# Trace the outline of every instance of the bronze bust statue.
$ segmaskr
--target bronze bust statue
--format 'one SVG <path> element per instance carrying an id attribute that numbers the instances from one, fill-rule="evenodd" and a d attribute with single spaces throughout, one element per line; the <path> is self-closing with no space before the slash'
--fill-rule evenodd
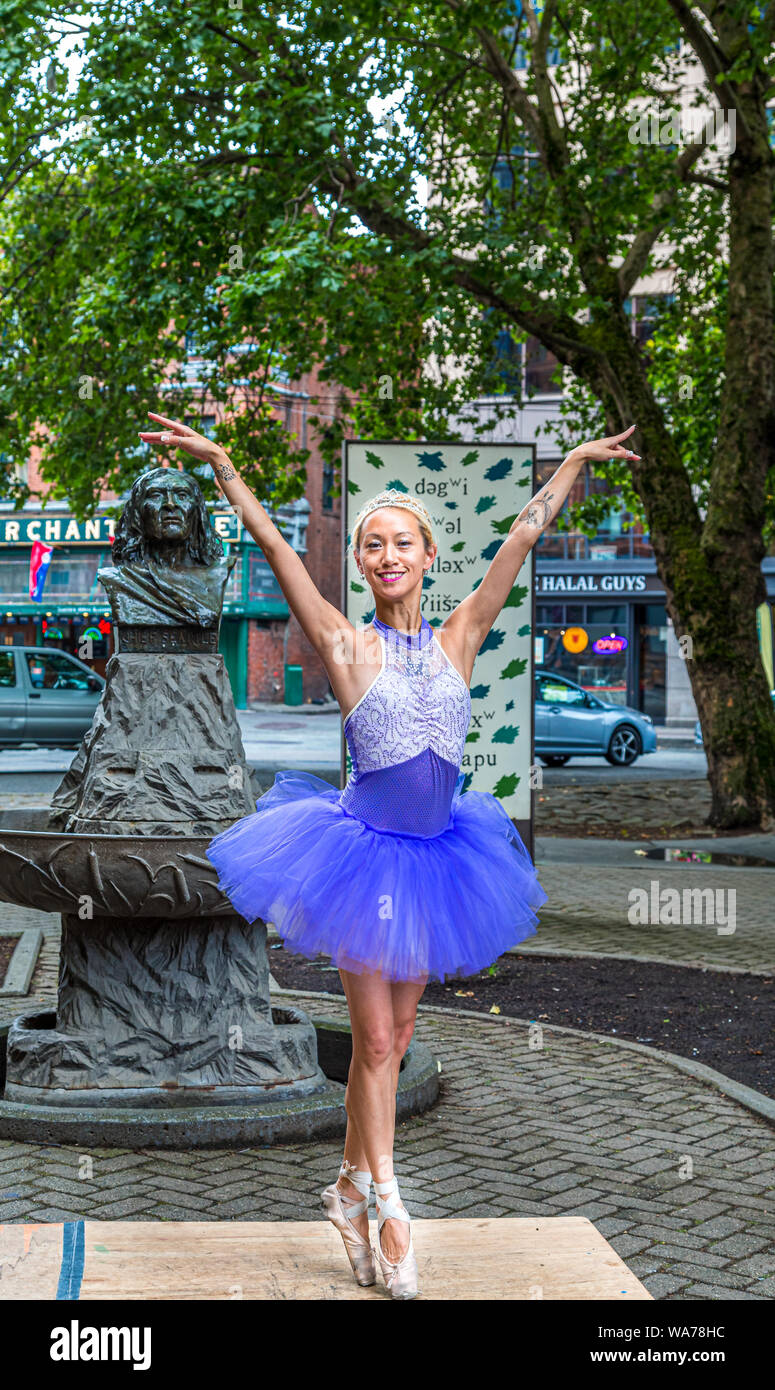
<path id="1" fill-rule="evenodd" d="M 119 624 L 146 625 L 188 624 L 211 628 L 219 625 L 225 588 L 237 557 L 224 558 L 221 542 L 215 532 L 199 486 L 191 476 L 172 468 L 154 468 L 137 478 L 116 529 L 113 550 L 113 565 L 99 569 L 98 577 L 109 597 L 114 621 Z"/>
<path id="2" fill-rule="evenodd" d="M 228 676 L 217 645 L 224 593 L 237 557 L 225 557 L 196 479 L 175 469 L 153 468 L 136 480 L 116 529 L 112 565 L 97 572 L 110 600 L 118 645 L 106 668 L 106 687 L 92 723 L 73 762 L 53 798 L 49 827 L 75 833 L 146 835 L 212 835 L 255 808 Z"/>

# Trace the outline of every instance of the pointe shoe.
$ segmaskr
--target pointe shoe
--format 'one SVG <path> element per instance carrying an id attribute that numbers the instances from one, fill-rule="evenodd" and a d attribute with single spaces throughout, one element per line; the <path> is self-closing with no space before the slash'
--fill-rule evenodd
<path id="1" fill-rule="evenodd" d="M 418 1271 L 412 1237 L 409 1214 L 398 1205 L 400 1197 L 396 1176 L 385 1182 L 374 1183 L 378 1220 L 377 1244 L 376 1249 L 386 1286 L 392 1298 L 406 1300 L 416 1297 L 419 1291 L 418 1280 Z M 385 1221 L 390 1218 L 404 1221 L 410 1225 L 408 1249 L 398 1262 L 390 1261 L 382 1252 L 380 1232 Z"/>
<path id="2" fill-rule="evenodd" d="M 344 1159 L 339 1175 L 347 1178 L 363 1195 L 363 1200 L 359 1202 L 342 1194 L 335 1181 L 321 1193 L 323 1207 L 332 1223 L 341 1233 L 347 1254 L 357 1282 L 362 1286 L 370 1286 L 376 1282 L 376 1266 L 373 1249 L 370 1241 L 364 1238 L 352 1224 L 350 1218 L 368 1210 L 368 1200 L 372 1174 L 366 1170 L 356 1170 L 354 1166 Z"/>

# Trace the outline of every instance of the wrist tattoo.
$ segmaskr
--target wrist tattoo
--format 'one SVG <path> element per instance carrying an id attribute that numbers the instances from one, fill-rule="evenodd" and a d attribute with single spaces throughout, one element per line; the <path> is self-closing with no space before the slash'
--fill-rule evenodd
<path id="1" fill-rule="evenodd" d="M 216 463 L 213 466 L 217 476 L 223 481 L 231 480 L 237 476 L 235 471 L 228 461 L 224 464 Z"/>

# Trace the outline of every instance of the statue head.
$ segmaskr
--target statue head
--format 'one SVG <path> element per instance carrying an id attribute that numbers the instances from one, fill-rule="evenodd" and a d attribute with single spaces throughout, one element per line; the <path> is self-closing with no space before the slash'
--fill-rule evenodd
<path id="1" fill-rule="evenodd" d="M 165 555 L 183 552 L 188 563 L 195 566 L 210 566 L 223 556 L 222 545 L 215 531 L 199 485 L 193 477 L 177 469 L 157 467 L 141 475 L 134 483 L 124 510 L 116 526 L 113 553 L 113 565 L 144 562 L 150 558 L 164 561 Z"/>

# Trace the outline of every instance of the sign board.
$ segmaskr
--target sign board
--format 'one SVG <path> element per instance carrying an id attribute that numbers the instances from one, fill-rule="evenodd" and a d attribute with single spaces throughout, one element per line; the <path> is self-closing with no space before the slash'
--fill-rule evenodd
<path id="1" fill-rule="evenodd" d="M 26 510 L 0 514 L 0 545 L 32 546 L 35 541 L 57 545 L 110 545 L 114 538 L 116 518 L 100 514 L 81 522 L 70 514 L 46 509 L 35 512 Z M 213 509 L 212 513 L 215 530 L 222 541 L 238 542 L 242 537 L 242 525 L 237 515 L 231 510 L 217 511 Z"/>
<path id="2" fill-rule="evenodd" d="M 563 596 L 567 594 L 594 595 L 609 595 L 613 593 L 627 595 L 651 592 L 663 593 L 663 584 L 658 574 L 642 572 L 632 573 L 615 573 L 610 569 L 599 573 L 570 573 L 542 570 L 536 575 L 536 591 L 540 597 L 547 594 Z"/>
<path id="3" fill-rule="evenodd" d="M 439 552 L 424 581 L 422 612 L 432 627 L 440 627 L 446 616 L 479 584 L 514 520 L 536 490 L 534 445 L 348 441 L 343 446 L 342 487 L 344 532 L 349 547 L 354 519 L 366 500 L 391 487 L 419 496 L 430 513 Z M 472 714 L 462 766 L 465 777 L 463 791 L 473 789 L 497 796 L 532 854 L 532 793 L 530 785 L 533 739 L 533 551 L 529 552 L 506 602 L 476 656 L 471 683 Z M 375 614 L 374 597 L 348 552 L 344 565 L 342 612 L 355 626 L 369 623 Z M 342 733 L 342 774 L 350 775 L 350 759 Z"/>

